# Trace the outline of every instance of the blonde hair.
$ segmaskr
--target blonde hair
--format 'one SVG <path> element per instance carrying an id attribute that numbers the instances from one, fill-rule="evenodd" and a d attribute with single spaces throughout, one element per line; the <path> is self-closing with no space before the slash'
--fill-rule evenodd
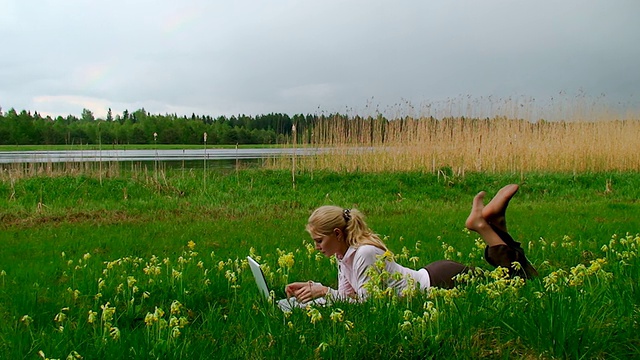
<path id="1" fill-rule="evenodd" d="M 372 245 L 386 251 L 388 250 L 386 246 L 377 234 L 373 233 L 364 220 L 364 215 L 356 209 L 346 209 L 336 206 L 327 205 L 317 208 L 309 217 L 306 229 L 311 235 L 330 235 L 336 227 L 344 233 L 346 242 L 349 246 L 356 247 L 364 245 Z"/>

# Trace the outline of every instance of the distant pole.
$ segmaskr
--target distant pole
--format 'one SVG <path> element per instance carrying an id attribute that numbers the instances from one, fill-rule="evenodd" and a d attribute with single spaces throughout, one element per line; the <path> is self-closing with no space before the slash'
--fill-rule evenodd
<path id="1" fill-rule="evenodd" d="M 158 157 L 157 140 L 157 136 L 158 136 L 157 132 L 155 132 L 153 133 L 154 139 L 155 157 L 155 162 L 154 166 L 155 177 L 156 183 L 158 180 Z"/>
<path id="2" fill-rule="evenodd" d="M 203 135 L 204 141 L 204 151 L 203 170 L 204 168 L 203 175 L 203 187 L 205 190 L 206 192 L 206 161 L 207 156 L 206 152 L 207 146 L 207 134 L 205 131 Z"/>
<path id="3" fill-rule="evenodd" d="M 295 181 L 295 177 L 296 159 L 296 141 L 297 143 L 296 129 L 295 122 L 292 126 L 293 147 L 292 164 L 292 184 L 294 191 L 296 187 Z"/>
<path id="4" fill-rule="evenodd" d="M 102 184 L 102 162 L 101 143 L 101 139 L 100 124 L 98 121 L 98 131 L 99 149 L 99 180 L 101 186 Z"/>

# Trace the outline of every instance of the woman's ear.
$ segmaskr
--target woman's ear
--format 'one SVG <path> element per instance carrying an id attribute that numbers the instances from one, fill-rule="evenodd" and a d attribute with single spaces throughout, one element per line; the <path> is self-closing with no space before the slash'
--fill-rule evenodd
<path id="1" fill-rule="evenodd" d="M 334 233 L 336 237 L 336 238 L 340 239 L 343 234 L 342 230 L 338 228 L 334 228 Z M 343 238 L 342 240 L 344 240 Z"/>

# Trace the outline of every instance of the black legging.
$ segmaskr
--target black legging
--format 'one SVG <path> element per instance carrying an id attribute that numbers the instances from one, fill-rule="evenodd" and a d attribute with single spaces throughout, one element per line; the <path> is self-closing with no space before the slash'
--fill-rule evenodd
<path id="1" fill-rule="evenodd" d="M 431 285 L 432 286 L 449 289 L 453 288 L 455 286 L 455 282 L 453 279 L 456 275 L 467 272 L 470 268 L 469 267 L 451 260 L 438 260 L 424 267 L 429 274 Z"/>
<path id="2" fill-rule="evenodd" d="M 519 242 L 517 242 L 507 233 L 491 225 L 493 229 L 505 243 L 506 245 L 487 246 L 485 249 L 485 260 L 490 264 L 494 266 L 501 266 L 508 269 L 510 276 L 519 276 L 525 279 L 531 278 L 538 275 L 536 269 L 529 263 Z M 453 279 L 456 275 L 465 273 L 471 269 L 469 267 L 451 260 L 440 260 L 429 264 L 424 267 L 428 272 L 431 280 L 431 286 L 450 289 L 456 285 Z M 521 269 L 515 270 L 511 265 L 514 261 L 521 264 Z"/>

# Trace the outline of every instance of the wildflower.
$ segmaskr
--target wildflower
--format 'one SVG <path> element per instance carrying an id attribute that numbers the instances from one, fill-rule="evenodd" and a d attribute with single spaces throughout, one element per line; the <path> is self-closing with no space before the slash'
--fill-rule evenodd
<path id="1" fill-rule="evenodd" d="M 511 263 L 511 267 L 516 271 L 520 271 L 522 268 L 522 266 L 520 262 L 515 261 Z"/>
<path id="2" fill-rule="evenodd" d="M 180 272 L 174 269 L 172 269 L 172 277 L 175 279 L 181 279 L 182 276 L 182 272 Z"/>
<path id="3" fill-rule="evenodd" d="M 68 286 L 67 290 L 71 295 L 73 299 L 73 300 L 77 300 L 80 294 L 80 291 L 76 289 L 77 290 L 73 290 L 69 287 Z"/>
<path id="4" fill-rule="evenodd" d="M 127 279 L 127 283 L 128 287 L 132 287 L 136 284 L 137 280 L 132 276 L 128 276 Z"/>
<path id="5" fill-rule="evenodd" d="M 165 313 L 163 309 L 161 308 L 156 307 L 154 313 L 154 314 L 158 319 L 163 317 Z"/>
<path id="6" fill-rule="evenodd" d="M 83 359 L 83 357 L 76 351 L 74 350 L 70 352 L 66 359 L 67 360 L 79 359 Z"/>
<path id="7" fill-rule="evenodd" d="M 350 331 L 354 326 L 353 322 L 352 322 L 348 320 L 344 322 L 345 329 L 346 331 Z"/>
<path id="8" fill-rule="evenodd" d="M 145 324 L 149 327 L 153 325 L 154 323 L 158 321 L 158 318 L 154 315 L 156 314 L 148 313 L 147 313 L 144 320 Z"/>
<path id="9" fill-rule="evenodd" d="M 171 305 L 170 308 L 171 315 L 172 314 L 180 314 L 180 313 L 182 306 L 182 305 L 178 300 L 174 300 Z"/>
<path id="10" fill-rule="evenodd" d="M 311 323 L 314 324 L 319 321 L 322 320 L 322 315 L 317 308 L 309 308 L 307 314 L 310 318 Z"/>
<path id="11" fill-rule="evenodd" d="M 110 335 L 112 339 L 116 341 L 120 339 L 120 330 L 116 327 L 111 327 L 111 328 L 109 332 L 109 336 Z"/>
<path id="12" fill-rule="evenodd" d="M 413 264 L 415 268 L 417 262 L 419 261 L 419 257 L 415 256 L 414 256 L 410 258 L 409 257 L 409 261 L 413 263 Z"/>
<path id="13" fill-rule="evenodd" d="M 288 321 L 287 326 L 291 329 L 295 328 L 294 327 L 294 324 L 290 321 Z"/>
<path id="14" fill-rule="evenodd" d="M 289 252 L 288 254 L 282 254 L 278 259 L 278 265 L 282 268 L 289 269 L 293 267 L 295 262 L 293 253 Z"/>
<path id="15" fill-rule="evenodd" d="M 54 321 L 60 323 L 65 321 L 67 316 L 64 312 L 64 311 L 68 311 L 70 309 L 67 307 L 63 308 L 62 308 L 58 314 L 54 317 Z"/>
<path id="16" fill-rule="evenodd" d="M 187 326 L 185 325 L 189 324 L 189 322 L 187 318 L 185 317 L 180 317 L 179 320 L 179 326 L 182 327 Z"/>
<path id="17" fill-rule="evenodd" d="M 91 258 L 91 254 L 90 253 L 86 253 L 83 255 L 83 259 L 86 261 Z"/>
<path id="18" fill-rule="evenodd" d="M 229 283 L 234 284 L 237 282 L 237 278 L 235 272 L 231 271 L 232 270 L 227 270 L 225 274 L 225 276 L 227 279 Z"/>
<path id="19" fill-rule="evenodd" d="M 410 331 L 412 326 L 412 323 L 409 321 L 405 321 L 401 324 L 399 324 L 400 329 L 403 331 Z"/>
<path id="20" fill-rule="evenodd" d="M 83 358 L 77 351 L 73 350 L 67 357 L 66 360 L 80 359 L 84 359 Z"/>
<path id="21" fill-rule="evenodd" d="M 330 319 L 334 322 L 342 322 L 343 320 L 343 315 L 344 311 L 342 309 L 338 308 L 336 310 L 332 311 L 332 312 L 330 315 Z"/>
<path id="22" fill-rule="evenodd" d="M 325 342 L 321 342 L 317 348 L 316 347 L 316 351 L 325 351 L 326 349 L 329 345 Z"/>
<path id="23" fill-rule="evenodd" d="M 110 322 L 113 318 L 115 313 L 116 308 L 114 307 L 110 307 L 110 302 L 105 303 L 107 304 L 101 305 L 102 313 L 102 315 L 101 319 L 105 324 Z"/>
<path id="24" fill-rule="evenodd" d="M 179 322 L 177 317 L 173 316 L 171 316 L 169 320 L 169 326 L 171 327 L 175 327 L 179 326 Z"/>
<path id="25" fill-rule="evenodd" d="M 142 295 L 143 299 L 146 299 L 150 297 L 150 293 L 148 291 L 144 291 Z"/>
<path id="26" fill-rule="evenodd" d="M 181 332 L 180 333 L 180 328 L 176 326 L 172 328 L 171 335 L 172 338 L 178 338 L 180 336 Z"/>
<path id="27" fill-rule="evenodd" d="M 89 324 L 93 324 L 95 321 L 97 316 L 97 312 L 90 310 L 88 312 L 88 316 L 87 321 Z"/>
<path id="28" fill-rule="evenodd" d="M 196 245 L 197 244 L 193 241 L 191 240 L 187 243 L 187 247 L 191 250 L 195 250 L 194 249 Z"/>
<path id="29" fill-rule="evenodd" d="M 20 321 L 24 324 L 25 324 L 28 328 L 33 321 L 33 320 L 29 315 L 24 315 L 21 319 Z"/>

